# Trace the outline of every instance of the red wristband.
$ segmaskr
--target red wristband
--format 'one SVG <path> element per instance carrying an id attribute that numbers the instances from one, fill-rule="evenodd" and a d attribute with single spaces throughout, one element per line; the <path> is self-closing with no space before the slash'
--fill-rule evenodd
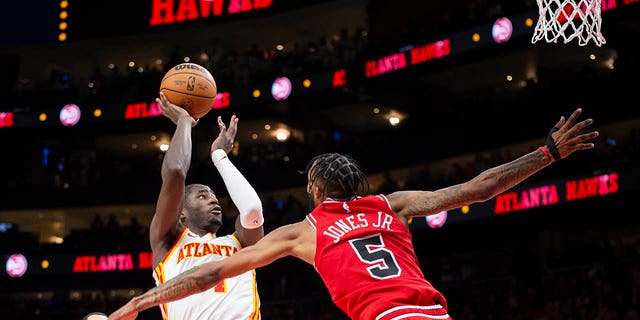
<path id="1" fill-rule="evenodd" d="M 537 149 L 541 151 L 545 156 L 549 162 L 550 163 L 554 162 L 553 161 L 553 159 L 549 151 L 546 147 L 547 146 L 542 146 Z"/>

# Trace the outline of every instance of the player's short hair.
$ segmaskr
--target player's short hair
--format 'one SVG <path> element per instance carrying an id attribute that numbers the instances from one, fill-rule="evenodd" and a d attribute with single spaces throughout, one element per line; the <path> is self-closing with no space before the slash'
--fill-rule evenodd
<path id="1" fill-rule="evenodd" d="M 185 186 L 185 194 L 184 192 L 185 204 L 187 199 L 190 196 L 193 190 L 199 184 L 189 184 Z"/>

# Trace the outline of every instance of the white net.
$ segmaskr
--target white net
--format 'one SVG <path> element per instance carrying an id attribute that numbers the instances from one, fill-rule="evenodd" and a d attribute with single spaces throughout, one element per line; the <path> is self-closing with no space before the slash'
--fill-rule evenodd
<path id="1" fill-rule="evenodd" d="M 539 11 L 539 17 L 531 42 L 535 43 L 543 39 L 547 42 L 557 43 L 560 38 L 565 44 L 577 37 L 579 46 L 586 46 L 591 39 L 598 47 L 607 42 L 601 33 L 601 0 L 537 0 Z"/>

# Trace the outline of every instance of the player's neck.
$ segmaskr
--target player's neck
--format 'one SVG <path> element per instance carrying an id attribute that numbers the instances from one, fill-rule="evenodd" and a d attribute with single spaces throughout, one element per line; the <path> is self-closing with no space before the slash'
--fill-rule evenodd
<path id="1" fill-rule="evenodd" d="M 216 235 L 217 229 L 218 228 L 211 228 L 211 230 L 208 230 L 190 226 L 187 226 L 190 232 L 199 236 L 200 237 L 204 236 L 210 233 L 211 234 L 214 236 Z"/>

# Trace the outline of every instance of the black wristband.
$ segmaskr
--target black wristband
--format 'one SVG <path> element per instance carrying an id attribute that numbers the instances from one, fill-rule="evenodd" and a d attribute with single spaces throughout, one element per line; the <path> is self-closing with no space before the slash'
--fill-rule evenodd
<path id="1" fill-rule="evenodd" d="M 552 133 L 557 131 L 560 129 L 554 126 L 550 131 L 547 137 L 546 142 L 546 148 L 547 148 L 554 159 L 554 161 L 558 161 L 561 160 L 561 156 L 558 150 L 552 137 Z"/>

